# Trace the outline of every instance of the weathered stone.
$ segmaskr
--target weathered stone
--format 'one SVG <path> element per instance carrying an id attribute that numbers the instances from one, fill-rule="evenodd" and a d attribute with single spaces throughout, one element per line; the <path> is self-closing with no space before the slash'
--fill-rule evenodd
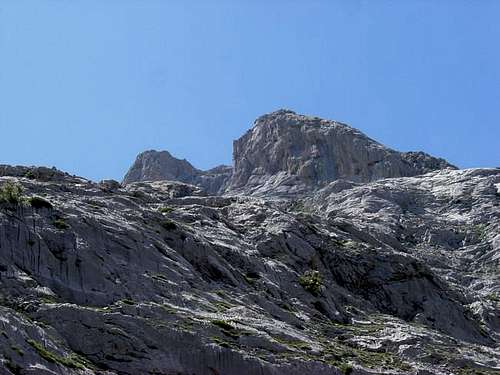
<path id="1" fill-rule="evenodd" d="M 0 332 L 0 362 L 11 372 L 65 374 L 137 374 L 144 373 L 217 374 L 336 374 L 354 367 L 354 374 L 377 373 L 457 373 L 459 368 L 468 367 L 494 371 L 500 359 L 497 349 L 500 330 L 498 292 L 500 214 L 499 201 L 495 186 L 500 183 L 500 170 L 490 169 L 457 171 L 449 169 L 419 176 L 379 180 L 363 184 L 337 180 L 304 199 L 271 200 L 252 197 L 206 196 L 199 187 L 178 182 L 157 181 L 132 183 L 123 188 L 102 190 L 102 185 L 64 175 L 59 182 L 47 182 L 19 177 L 0 177 L 0 182 L 22 183 L 25 196 L 43 196 L 54 208 L 35 209 L 22 199 L 17 207 L 0 206 Z M 319 285 L 307 283 L 313 269 L 319 276 Z"/>

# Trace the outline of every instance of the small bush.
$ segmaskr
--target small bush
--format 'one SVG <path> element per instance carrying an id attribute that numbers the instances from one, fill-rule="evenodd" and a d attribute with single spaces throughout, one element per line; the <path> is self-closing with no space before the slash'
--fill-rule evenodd
<path id="1" fill-rule="evenodd" d="M 318 271 L 309 270 L 304 273 L 299 279 L 299 284 L 307 291 L 314 295 L 318 294 L 321 288 L 322 282 L 322 278 L 320 272 Z"/>
<path id="2" fill-rule="evenodd" d="M 214 320 L 213 319 L 212 324 L 220 328 L 221 328 L 223 334 L 232 338 L 235 339 L 239 338 L 242 333 L 236 328 L 232 325 L 226 321 L 222 320 Z"/>
<path id="3" fill-rule="evenodd" d="M 176 223 L 170 220 L 166 219 L 161 222 L 161 226 L 165 229 L 170 231 L 173 230 L 177 229 L 177 227 Z"/>
<path id="4" fill-rule="evenodd" d="M 222 329 L 228 331 L 234 330 L 235 328 L 229 323 L 223 320 L 214 320 L 213 319 L 212 324 L 217 326 Z"/>
<path id="5" fill-rule="evenodd" d="M 34 208 L 37 209 L 41 209 L 45 208 L 48 209 L 52 209 L 53 207 L 53 205 L 48 201 L 42 198 L 37 196 L 33 196 L 28 199 L 28 203 Z"/>
<path id="6" fill-rule="evenodd" d="M 63 220 L 65 219 L 60 218 L 55 220 L 54 220 L 53 224 L 56 228 L 61 230 L 65 230 L 69 228 L 69 225 Z"/>
<path id="7" fill-rule="evenodd" d="M 36 177 L 32 170 L 28 170 L 24 175 L 25 178 L 31 179 L 35 179 Z"/>
<path id="8" fill-rule="evenodd" d="M 342 364 L 340 367 L 341 372 L 346 375 L 348 375 L 352 374 L 353 370 L 353 369 L 352 365 L 348 364 Z"/>
<path id="9" fill-rule="evenodd" d="M 175 210 L 171 207 L 167 206 L 162 206 L 164 207 L 161 207 L 157 210 L 161 213 L 170 213 L 174 211 Z"/>
<path id="10" fill-rule="evenodd" d="M 23 190 L 21 185 L 15 183 L 7 182 L 0 187 L 0 203 L 6 203 L 16 205 L 22 202 L 22 194 Z"/>

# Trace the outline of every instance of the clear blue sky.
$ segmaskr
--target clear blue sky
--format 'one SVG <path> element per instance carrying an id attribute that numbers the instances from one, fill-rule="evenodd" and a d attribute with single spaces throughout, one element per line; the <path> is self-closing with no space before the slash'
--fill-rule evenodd
<path id="1" fill-rule="evenodd" d="M 500 166 L 500 1 L 422 0 L 387 1 L 241 0 L 0 0 L 0 163 L 56 166 L 63 170 L 96 180 L 104 178 L 120 179 L 139 152 L 148 149 L 167 149 L 177 157 L 186 158 L 199 168 L 207 168 L 223 163 L 231 163 L 232 141 L 248 129 L 257 116 L 281 108 L 346 122 L 386 145 L 401 150 L 422 150 L 443 157 L 462 167 Z"/>

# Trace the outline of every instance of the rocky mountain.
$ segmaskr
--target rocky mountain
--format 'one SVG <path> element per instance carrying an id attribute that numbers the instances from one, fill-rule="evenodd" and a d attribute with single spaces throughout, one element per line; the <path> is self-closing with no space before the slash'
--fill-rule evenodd
<path id="1" fill-rule="evenodd" d="M 413 176 L 445 168 L 457 169 L 442 159 L 435 158 L 422 152 L 411 152 L 403 153 L 392 150 L 369 138 L 358 130 L 334 121 L 300 115 L 290 110 L 280 110 L 260 117 L 256 120 L 252 129 L 234 142 L 234 172 L 227 167 L 220 173 L 207 175 L 196 170 L 186 161 L 172 158 L 168 152 L 159 153 L 150 151 L 139 155 L 136 161 L 124 179 L 124 183 L 139 181 L 172 180 L 194 184 L 206 189 L 210 194 L 219 193 L 264 196 L 285 196 L 308 193 L 338 179 L 344 179 L 360 182 L 368 182 L 383 178 Z M 204 179 L 200 179 L 199 175 L 205 175 Z"/>
<path id="2" fill-rule="evenodd" d="M 203 172 L 165 152 L 149 151 L 139 156 L 122 184 L 109 180 L 97 183 L 50 168 L 0 166 L 0 374 L 117 374 L 220 375 L 387 374 L 440 375 L 500 374 L 500 169 L 457 170 L 444 161 L 421 153 L 397 153 L 345 125 L 281 111 L 259 118 L 254 127 L 235 143 L 235 165 Z"/>
<path id="3" fill-rule="evenodd" d="M 134 163 L 125 176 L 123 180 L 124 184 L 140 181 L 155 181 L 164 180 L 177 181 L 202 186 L 208 194 L 218 194 L 225 190 L 226 184 L 232 173 L 232 168 L 228 166 L 220 166 L 207 171 L 202 171 L 195 168 L 185 159 L 181 160 L 174 157 L 167 151 L 161 151 L 149 150 L 138 155 Z"/>

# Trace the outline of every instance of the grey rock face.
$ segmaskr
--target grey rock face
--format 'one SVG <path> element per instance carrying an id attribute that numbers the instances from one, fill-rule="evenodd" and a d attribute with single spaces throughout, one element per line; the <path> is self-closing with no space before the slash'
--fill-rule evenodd
<path id="1" fill-rule="evenodd" d="M 207 193 L 212 194 L 216 194 L 225 188 L 226 183 L 232 173 L 232 167 L 220 166 L 205 172 L 195 168 L 186 160 L 181 160 L 174 157 L 167 151 L 159 151 L 149 150 L 138 155 L 134 163 L 125 176 L 123 182 L 125 184 L 142 181 L 157 181 L 161 180 L 176 181 L 198 185 L 204 188 Z"/>
<path id="2" fill-rule="evenodd" d="M 111 182 L 98 184 L 63 174 L 53 177 L 27 178 L 14 168 L 0 177 L 0 187 L 7 183 L 22 184 L 25 197 L 17 203 L 0 202 L 0 373 L 13 374 L 275 374 L 429 374 L 494 373 L 500 368 L 499 338 L 500 170 L 492 169 L 435 171 L 424 175 L 379 180 L 364 184 L 338 179 L 305 198 L 280 200 L 240 196 L 207 196 L 201 187 L 177 182 L 159 181 L 130 183 L 123 187 Z M 36 196 L 51 204 L 25 199 Z"/>
<path id="3" fill-rule="evenodd" d="M 186 160 L 182 160 L 175 158 L 167 151 L 158 152 L 154 150 L 150 150 L 139 154 L 133 165 L 124 178 L 123 182 L 126 184 L 131 182 L 144 181 L 170 180 L 188 183 L 192 183 L 196 178 L 200 172 L 196 169 Z"/>
<path id="4" fill-rule="evenodd" d="M 311 190 L 338 179 L 343 179 L 359 182 L 367 182 L 383 178 L 413 176 L 444 168 L 455 168 L 442 159 L 434 158 L 424 153 L 400 153 L 387 148 L 355 129 L 344 124 L 315 117 L 302 116 L 287 110 L 281 110 L 258 118 L 252 129 L 234 143 L 234 173 L 228 188 L 233 192 L 256 192 L 260 194 L 273 193 L 276 189 L 296 193 L 298 189 Z"/>
<path id="5" fill-rule="evenodd" d="M 316 190 L 337 179 L 343 179 L 359 182 L 367 182 L 383 178 L 412 176 L 447 168 L 457 169 L 445 161 L 421 152 L 400 153 L 385 147 L 357 130 L 338 122 L 300 115 L 288 110 L 280 110 L 260 117 L 256 120 L 253 128 L 235 142 L 233 151 L 234 169 L 224 166 L 205 172 L 197 170 L 185 160 L 174 159 L 168 152 L 148 151 L 139 155 L 135 163 L 125 177 L 124 183 L 140 181 L 167 180 L 179 181 L 200 186 L 210 194 L 236 194 L 260 196 L 295 196 Z"/>

